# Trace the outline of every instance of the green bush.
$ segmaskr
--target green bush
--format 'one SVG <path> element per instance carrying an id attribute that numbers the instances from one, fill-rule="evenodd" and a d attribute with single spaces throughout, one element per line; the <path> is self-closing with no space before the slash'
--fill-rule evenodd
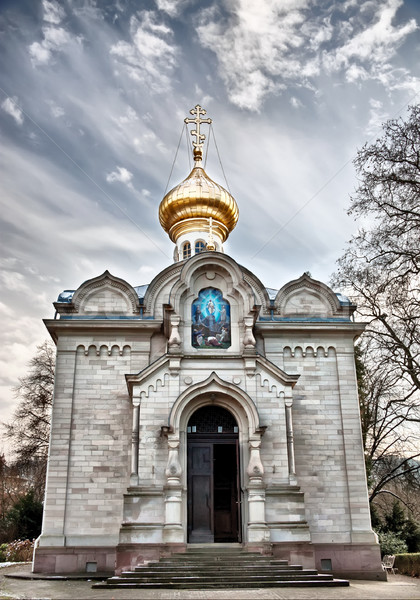
<path id="1" fill-rule="evenodd" d="M 393 555 L 405 553 L 407 552 L 407 544 L 398 535 L 390 531 L 385 532 L 378 532 L 379 542 L 382 556 L 387 555 Z"/>
<path id="2" fill-rule="evenodd" d="M 405 553 L 403 554 L 397 554 L 395 558 L 395 562 L 394 567 L 398 568 L 398 573 L 408 575 L 414 577 L 420 577 L 420 553 Z"/>
<path id="3" fill-rule="evenodd" d="M 8 544 L 6 543 L 0 545 L 0 562 L 5 562 L 7 561 L 6 556 L 6 552 Z"/>
<path id="4" fill-rule="evenodd" d="M 7 513 L 5 520 L 13 535 L 12 539 L 30 539 L 38 537 L 41 531 L 43 508 L 42 503 L 36 500 L 34 490 L 29 490 L 26 495 L 22 496 Z"/>

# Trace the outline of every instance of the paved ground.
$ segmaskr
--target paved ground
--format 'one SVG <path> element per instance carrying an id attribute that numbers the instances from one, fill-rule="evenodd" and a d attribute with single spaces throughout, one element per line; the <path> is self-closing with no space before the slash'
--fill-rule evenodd
<path id="1" fill-rule="evenodd" d="M 13 599 L 30 600 L 75 600 L 89 600 L 93 599 L 116 600 L 151 600 L 155 599 L 170 600 L 420 600 L 420 580 L 400 575 L 389 575 L 389 582 L 351 581 L 350 587 L 342 588 L 322 588 L 314 589 L 303 588 L 297 589 L 281 588 L 241 590 L 190 591 L 178 590 L 112 590 L 92 589 L 90 581 L 66 581 L 15 579 L 3 577 L 6 573 L 11 574 L 21 572 L 30 573 L 30 565 L 16 565 L 0 569 L 0 600 Z"/>

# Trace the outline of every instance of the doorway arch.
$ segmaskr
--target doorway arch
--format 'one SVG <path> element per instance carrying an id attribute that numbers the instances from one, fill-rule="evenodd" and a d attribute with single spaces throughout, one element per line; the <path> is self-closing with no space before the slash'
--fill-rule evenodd
<path id="1" fill-rule="evenodd" d="M 240 494 L 239 437 L 239 428 L 236 419 L 228 409 L 214 404 L 207 404 L 199 408 L 190 416 L 187 427 L 187 495 L 188 517 L 188 543 L 228 542 L 233 543 L 241 541 Z"/>

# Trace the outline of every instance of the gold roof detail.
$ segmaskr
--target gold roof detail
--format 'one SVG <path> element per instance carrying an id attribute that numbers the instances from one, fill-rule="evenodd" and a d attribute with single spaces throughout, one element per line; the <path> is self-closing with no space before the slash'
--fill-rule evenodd
<path id="1" fill-rule="evenodd" d="M 224 188 L 212 180 L 206 173 L 201 163 L 203 142 L 206 136 L 200 132 L 200 123 L 211 123 L 211 119 L 201 119 L 201 115 L 207 113 L 198 105 L 189 112 L 196 115 L 196 119 L 185 119 L 185 123 L 196 123 L 196 128 L 191 133 L 198 140 L 193 143 L 195 165 L 188 177 L 168 192 L 160 203 L 159 212 L 160 224 L 175 244 L 182 234 L 199 231 L 206 232 L 209 227 L 209 218 L 212 218 L 212 234 L 217 236 L 224 242 L 236 225 L 239 215 L 237 203 L 231 194 Z"/>

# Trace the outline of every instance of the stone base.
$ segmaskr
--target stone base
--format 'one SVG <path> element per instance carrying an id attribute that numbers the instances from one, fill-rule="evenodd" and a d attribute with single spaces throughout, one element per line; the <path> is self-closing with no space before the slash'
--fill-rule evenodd
<path id="1" fill-rule="evenodd" d="M 383 581 L 387 580 L 386 574 L 383 570 L 381 564 L 380 548 L 378 544 L 328 544 L 294 543 L 287 542 L 279 543 L 273 542 L 272 547 L 272 553 L 276 558 L 288 560 L 290 564 L 300 564 L 305 568 L 316 569 L 321 573 L 332 573 L 336 578 L 353 579 L 361 579 Z"/>
<path id="2" fill-rule="evenodd" d="M 131 569 L 138 565 L 158 560 L 172 554 L 186 551 L 187 543 L 151 543 L 149 544 L 120 544 L 115 547 L 98 546 L 94 547 L 51 547 L 37 547 L 34 552 L 33 573 L 54 573 L 58 574 L 96 572 L 112 575 Z M 332 573 L 336 578 L 387 581 L 386 572 L 382 570 L 379 544 L 314 544 L 302 542 L 247 542 L 243 548 L 251 552 L 259 552 L 264 555 L 272 555 L 276 558 L 287 560 L 291 564 L 300 564 L 305 568 L 316 569 L 321 573 Z"/>
<path id="3" fill-rule="evenodd" d="M 350 579 L 361 579 L 383 581 L 387 580 L 386 572 L 382 569 L 381 562 L 380 548 L 378 544 L 313 544 L 315 557 L 315 567 L 319 572 L 324 573 L 332 572 L 335 577 Z"/>
<path id="4" fill-rule="evenodd" d="M 53 573 L 57 574 L 76 573 L 94 573 L 113 574 L 115 569 L 116 559 L 116 551 L 115 547 L 50 547 L 39 546 L 35 548 L 32 569 L 34 573 Z"/>
<path id="5" fill-rule="evenodd" d="M 168 557 L 172 554 L 180 552 L 185 552 L 187 547 L 186 543 L 161 543 L 159 544 L 119 544 L 116 549 L 116 559 L 115 574 L 118 575 L 123 571 L 132 570 L 135 566 L 158 560 L 164 557 Z"/>

